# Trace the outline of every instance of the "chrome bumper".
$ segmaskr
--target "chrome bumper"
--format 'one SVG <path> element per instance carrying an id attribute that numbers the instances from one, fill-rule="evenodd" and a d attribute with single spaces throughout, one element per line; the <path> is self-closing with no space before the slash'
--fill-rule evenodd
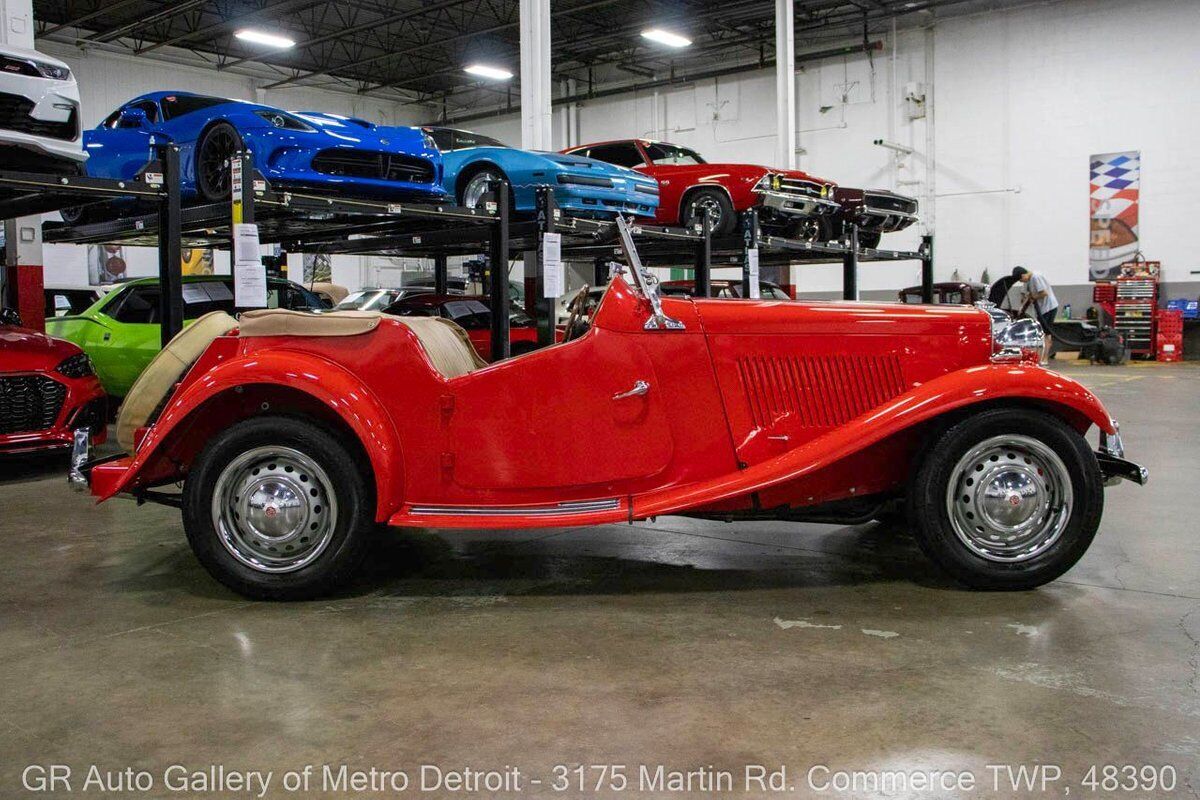
<path id="1" fill-rule="evenodd" d="M 1115 431 L 1111 436 L 1101 429 L 1100 436 L 1100 450 L 1095 454 L 1106 486 L 1112 486 L 1124 479 L 1140 485 L 1145 485 L 1149 477 L 1147 468 L 1124 459 L 1124 447 L 1117 420 L 1111 420 Z"/>
<path id="2" fill-rule="evenodd" d="M 831 200 L 799 194 L 786 193 L 774 191 L 758 191 L 760 198 L 760 204 L 765 208 L 784 215 L 793 216 L 821 216 L 832 215 L 840 208 L 839 204 Z"/>
<path id="3" fill-rule="evenodd" d="M 89 484 L 88 478 L 84 468 L 90 459 L 91 430 L 89 426 L 74 429 L 68 476 L 68 484 L 74 490 L 80 492 L 87 492 Z"/>

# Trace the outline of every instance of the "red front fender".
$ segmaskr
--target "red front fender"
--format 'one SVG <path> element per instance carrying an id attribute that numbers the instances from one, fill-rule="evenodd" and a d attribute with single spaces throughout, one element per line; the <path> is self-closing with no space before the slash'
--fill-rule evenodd
<path id="1" fill-rule="evenodd" d="M 92 472 L 91 491 L 101 501 L 121 492 L 130 491 L 146 484 L 148 469 L 176 433 L 186 429 L 193 415 L 203 406 L 224 393 L 256 387 L 279 387 L 304 394 L 326 407 L 353 431 L 368 456 L 376 484 L 377 519 L 382 521 L 391 515 L 403 497 L 403 466 L 400 444 L 391 417 L 375 396 L 355 375 L 333 362 L 310 353 L 278 350 L 261 351 L 224 361 L 206 370 L 206 357 L 193 368 L 201 371 L 196 379 L 185 381 L 147 434 L 133 457 L 99 465 Z M 223 420 L 223 427 L 237 420 Z"/>
<path id="2" fill-rule="evenodd" d="M 1115 433 L 1110 416 L 1092 392 L 1074 380 L 1036 366 L 991 364 L 954 371 L 921 385 L 881 407 L 781 455 L 736 472 L 686 486 L 655 491 L 633 498 L 633 517 L 642 518 L 679 512 L 756 492 L 809 475 L 909 427 L 966 406 L 1005 400 L 1036 404 L 1059 413 L 1083 433 L 1092 422 L 1107 433 Z"/>

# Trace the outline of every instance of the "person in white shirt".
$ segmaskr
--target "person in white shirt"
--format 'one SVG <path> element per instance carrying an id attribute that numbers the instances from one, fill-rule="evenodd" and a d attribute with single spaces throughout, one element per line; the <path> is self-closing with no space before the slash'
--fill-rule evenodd
<path id="1" fill-rule="evenodd" d="M 1012 272 L 1012 277 L 1025 285 L 1025 305 L 1032 303 L 1035 314 L 1043 329 L 1045 342 L 1045 359 L 1041 362 L 1045 364 L 1054 357 L 1053 340 L 1051 329 L 1056 317 L 1059 304 L 1052 287 L 1043 274 L 1032 272 L 1018 265 Z"/>

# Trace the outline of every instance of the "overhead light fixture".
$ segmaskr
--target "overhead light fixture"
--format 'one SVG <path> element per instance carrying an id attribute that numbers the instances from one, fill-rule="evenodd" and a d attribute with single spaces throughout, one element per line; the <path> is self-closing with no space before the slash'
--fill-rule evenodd
<path id="1" fill-rule="evenodd" d="M 479 64 L 475 64 L 465 67 L 464 72 L 493 80 L 508 80 L 514 77 L 513 73 L 505 69 L 497 67 Z"/>
<path id="2" fill-rule="evenodd" d="M 236 32 L 235 37 L 240 40 L 276 48 L 290 48 L 294 46 L 296 42 L 292 39 L 282 36 L 252 29 L 244 29 Z"/>
<path id="3" fill-rule="evenodd" d="M 646 39 L 674 48 L 683 48 L 691 45 L 692 41 L 688 38 L 679 34 L 657 28 L 642 31 L 641 36 Z"/>

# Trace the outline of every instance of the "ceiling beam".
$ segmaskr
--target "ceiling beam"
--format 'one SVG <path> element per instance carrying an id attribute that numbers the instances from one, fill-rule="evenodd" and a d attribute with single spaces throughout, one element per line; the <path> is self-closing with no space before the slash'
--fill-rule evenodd
<path id="1" fill-rule="evenodd" d="M 444 44 L 448 44 L 477 36 L 487 35 L 507 30 L 516 29 L 519 25 L 518 20 L 499 24 L 486 28 L 435 41 L 417 44 L 405 50 L 405 54 L 424 50 Z M 277 88 L 340 70 L 360 67 L 396 56 L 396 53 L 382 53 L 363 59 L 299 76 L 276 83 L 265 88 Z M 595 1 L 568 9 L 552 10 L 552 18 L 613 4 L 619 0 L 593 0 Z M 383 82 L 359 92 L 363 93 L 395 85 L 389 82 Z"/>
<path id="2" fill-rule="evenodd" d="M 273 5 L 197 30 L 190 31 L 135 50 L 135 55 L 142 55 L 167 46 L 172 46 L 198 38 L 207 36 L 211 39 L 215 39 L 233 27 L 257 20 L 265 16 L 283 14 L 324 4 L 325 0 L 286 0 Z"/>
<path id="3" fill-rule="evenodd" d="M 77 38 L 76 42 L 85 43 L 93 42 L 100 43 L 109 42 L 139 28 L 167 19 L 204 4 L 210 0 L 185 0 L 157 13 L 146 16 L 116 28 L 100 31 L 85 37 Z"/>
<path id="4" fill-rule="evenodd" d="M 391 25 L 411 19 L 435 13 L 442 10 L 465 4 L 472 0 L 446 0 L 439 3 L 402 12 L 381 19 L 377 19 L 301 42 L 297 42 L 296 49 L 311 47 L 369 30 Z M 247 61 L 256 59 L 245 57 L 230 62 L 219 68 L 223 70 L 237 66 Z"/>
<path id="5" fill-rule="evenodd" d="M 36 35 L 40 38 L 49 36 L 63 29 L 76 27 L 97 17 L 114 12 L 143 0 L 122 0 L 115 3 L 108 3 L 100 2 L 100 7 L 94 11 L 84 15 L 53 26 Z"/>

